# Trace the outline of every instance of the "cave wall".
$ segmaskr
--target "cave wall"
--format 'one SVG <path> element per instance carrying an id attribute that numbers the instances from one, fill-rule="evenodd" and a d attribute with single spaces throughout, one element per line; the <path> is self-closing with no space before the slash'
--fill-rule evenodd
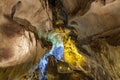
<path id="1" fill-rule="evenodd" d="M 116 2 L 112 2 L 115 0 L 108 0 L 102 1 L 102 3 L 97 0 L 96 1 L 96 2 L 91 4 L 92 0 L 89 2 L 83 2 L 84 0 L 69 0 L 63 0 L 63 2 L 67 10 L 70 15 L 69 15 L 71 18 L 70 22 L 73 21 L 74 21 L 78 22 L 79 30 L 80 33 L 79 36 L 80 39 L 87 36 L 87 37 L 95 33 L 94 31 L 96 31 L 97 32 L 96 33 L 103 29 L 104 28 L 105 30 L 107 25 L 107 27 L 108 29 L 112 27 L 113 28 L 117 26 L 118 28 L 119 26 L 119 22 L 120 20 L 118 18 L 120 15 L 118 11 L 119 11 L 119 0 L 116 0 Z M 108 38 L 108 40 L 104 40 L 105 36 L 99 36 L 103 38 L 104 39 L 99 39 L 99 37 L 96 37 L 98 38 L 91 41 L 87 45 L 83 45 L 83 48 L 87 50 L 90 54 L 90 59 L 92 59 L 95 61 L 104 68 L 108 76 L 107 78 L 104 78 L 104 80 L 108 79 L 108 77 L 111 79 L 115 80 L 120 79 L 119 77 L 120 75 L 119 71 L 120 67 L 119 63 L 120 63 L 119 53 L 120 53 L 119 39 L 118 34 L 116 35 L 111 36 L 113 37 Z M 39 1 L 37 0 L 35 0 L 35 2 L 24 1 L 20 1 L 22 2 L 16 9 L 16 13 L 13 14 L 15 15 L 13 16 L 25 19 L 26 19 L 31 22 L 34 26 L 41 26 L 36 28 L 38 29 L 43 28 L 48 31 L 50 29 L 51 31 L 51 23 L 48 21 L 47 23 L 48 15 L 45 11 L 41 12 L 42 9 L 39 7 L 42 7 Z M 19 65 L 7 68 L 1 68 L 0 73 L 0 80 L 4 79 L 7 80 L 16 80 L 20 77 L 24 75 L 21 74 L 26 74 L 26 73 L 32 65 L 33 65 L 40 59 L 36 59 L 38 60 L 32 63 L 31 65 L 32 61 L 33 60 L 30 60 L 24 64 L 19 64 Z M 10 21 L 6 19 L 5 20 L 4 14 L 11 15 L 12 10 L 11 10 L 13 6 L 18 2 L 14 0 L 10 0 L 9 3 L 7 1 L 3 0 L 1 0 L 0 3 L 0 18 L 1 24 L 8 22 Z M 97 24 L 96 18 L 99 16 L 98 20 L 103 21 L 103 26 L 100 26 L 100 28 L 97 27 L 95 28 L 92 26 Z M 97 78 L 95 79 L 101 80 L 101 78 L 95 76 L 97 73 L 93 72 L 95 75 L 93 76 Z M 104 18 L 106 17 L 105 14 L 108 14 L 108 13 L 112 13 L 106 18 L 108 19 Z M 44 51 L 42 50 L 39 45 L 39 51 L 42 52 Z M 115 44 L 117 40 L 118 44 L 114 45 L 114 42 Z M 116 17 L 115 18 L 111 17 L 111 15 Z M 82 6 L 83 5 L 78 6 L 80 4 L 85 4 Z M 102 14 L 101 14 L 102 12 L 105 13 L 104 15 Z M 73 25 L 74 27 L 74 23 L 69 25 Z M 96 14 L 100 14 L 98 15 L 96 17 Z M 99 76 L 104 76 L 103 74 Z M 112 43 L 109 41 L 113 41 Z M 72 4 L 70 3 L 75 2 Z M 81 15 L 80 16 L 80 17 L 77 16 Z M 78 19 L 75 18 L 78 17 Z M 104 29 L 103 33 L 105 31 Z M 97 71 L 96 68 L 95 71 Z M 87 9 L 89 8 L 90 10 Z M 87 29 L 86 27 L 87 24 Z M 12 11 L 14 12 L 14 10 Z M 51 14 L 50 12 L 49 14 Z M 72 18 L 71 16 L 72 14 Z M 81 25 L 82 23 L 82 27 Z M 105 24 L 106 26 L 104 26 Z M 0 27 L 1 29 L 1 25 Z M 93 32 L 93 28 L 94 30 Z M 117 35 L 117 39 L 116 37 Z M 88 37 L 87 39 L 89 39 Z M 24 59 L 23 57 L 22 59 Z M 86 0 L 87 1 L 89 0 Z M 23 7 L 20 7 L 21 6 Z M 86 6 L 88 7 L 85 7 Z M 107 9 L 109 10 L 106 10 Z M 105 11 L 102 11 L 103 10 Z M 39 15 L 40 14 L 42 15 Z M 44 14 L 46 15 L 43 15 Z M 109 20 L 111 21 L 108 21 Z M 76 27 L 76 24 L 75 25 Z M 82 36 L 84 37 L 81 37 Z M 7 41 L 6 42 L 7 44 Z M 15 75 L 17 76 L 14 76 Z"/>

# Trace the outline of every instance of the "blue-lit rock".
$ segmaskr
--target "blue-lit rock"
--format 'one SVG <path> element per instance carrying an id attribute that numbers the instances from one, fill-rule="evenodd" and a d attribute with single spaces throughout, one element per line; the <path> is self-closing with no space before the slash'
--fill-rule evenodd
<path id="1" fill-rule="evenodd" d="M 63 54 L 64 50 L 63 46 L 61 46 L 57 48 L 53 51 L 53 54 L 57 60 L 62 60 L 63 58 Z"/>
<path id="2" fill-rule="evenodd" d="M 50 51 L 46 54 L 45 54 L 43 58 L 40 59 L 39 68 L 41 73 L 39 79 L 40 80 L 46 80 L 47 78 L 46 71 L 46 67 L 48 63 L 48 58 L 51 54 L 52 55 L 55 57 L 56 61 L 58 60 L 62 60 L 63 59 L 64 47 L 61 35 L 57 33 L 57 34 L 52 33 L 48 35 L 48 39 L 51 43 L 52 41 L 52 47 Z"/>

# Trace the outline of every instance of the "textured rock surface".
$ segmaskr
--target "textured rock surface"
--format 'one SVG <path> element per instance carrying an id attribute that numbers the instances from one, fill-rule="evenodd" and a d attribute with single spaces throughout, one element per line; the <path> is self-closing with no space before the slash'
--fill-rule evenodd
<path id="1" fill-rule="evenodd" d="M 87 7 L 87 2 L 84 3 L 85 0 L 73 0 L 63 0 L 63 2 L 66 7 L 68 12 L 73 14 L 71 15 L 73 16 L 69 15 L 69 24 L 73 26 L 77 27 L 79 39 L 78 48 L 83 47 L 90 55 L 88 59 L 89 59 L 98 64 L 92 64 L 90 68 L 88 64 L 89 69 L 87 68 L 85 69 L 90 71 L 93 75 L 92 75 L 95 79 L 100 80 L 119 80 L 120 78 L 120 71 L 119 73 L 120 65 L 120 59 L 119 55 L 120 51 L 120 34 L 119 36 L 120 30 L 119 31 L 120 23 L 120 18 L 119 20 L 120 14 L 120 1 L 118 0 L 97 0 L 93 3 L 89 2 Z M 48 31 L 52 29 L 51 25 L 51 21 L 49 21 L 51 18 L 51 12 L 47 4 L 45 4 L 43 0 L 39 1 L 40 0 L 19 0 L 21 1 L 15 0 L 0 0 L 0 67 L 12 66 L 13 67 L 1 68 L 0 71 L 0 80 L 18 80 L 23 76 L 25 77 L 28 73 L 28 71 L 32 65 L 33 66 L 39 59 L 38 58 L 43 54 L 39 54 L 43 52 L 44 52 L 40 46 L 41 45 L 37 45 L 38 47 L 37 49 L 39 53 L 36 59 L 35 55 L 36 49 L 36 44 L 35 36 L 30 32 L 21 27 L 22 26 L 12 21 L 12 17 L 19 17 L 19 18 L 28 20 L 30 23 L 38 29 L 41 29 L 45 31 Z M 71 74 L 71 76 L 68 74 L 67 76 L 61 75 L 61 77 L 68 77 L 72 80 L 77 80 L 79 76 L 80 77 L 82 76 L 77 73 L 73 74 Z M 88 41 L 85 45 L 81 45 L 82 41 Z M 11 17 L 11 19 L 6 18 L 4 15 L 12 16 Z M 101 65 L 104 70 L 101 70 L 101 68 L 97 67 L 97 65 Z M 83 2 L 84 6 L 79 6 L 75 4 L 82 4 Z M 96 37 L 97 36 L 95 35 L 99 33 L 100 34 Z M 70 3 L 74 2 L 74 4 Z M 112 29 L 116 29 L 115 31 Z M 92 40 L 91 37 L 88 36 L 92 36 Z M 81 38 L 85 38 L 85 40 L 83 39 Z M 69 5 L 66 4 L 69 3 Z M 105 34 L 103 33 L 106 32 Z M 88 80 L 90 79 L 85 79 Z"/>

